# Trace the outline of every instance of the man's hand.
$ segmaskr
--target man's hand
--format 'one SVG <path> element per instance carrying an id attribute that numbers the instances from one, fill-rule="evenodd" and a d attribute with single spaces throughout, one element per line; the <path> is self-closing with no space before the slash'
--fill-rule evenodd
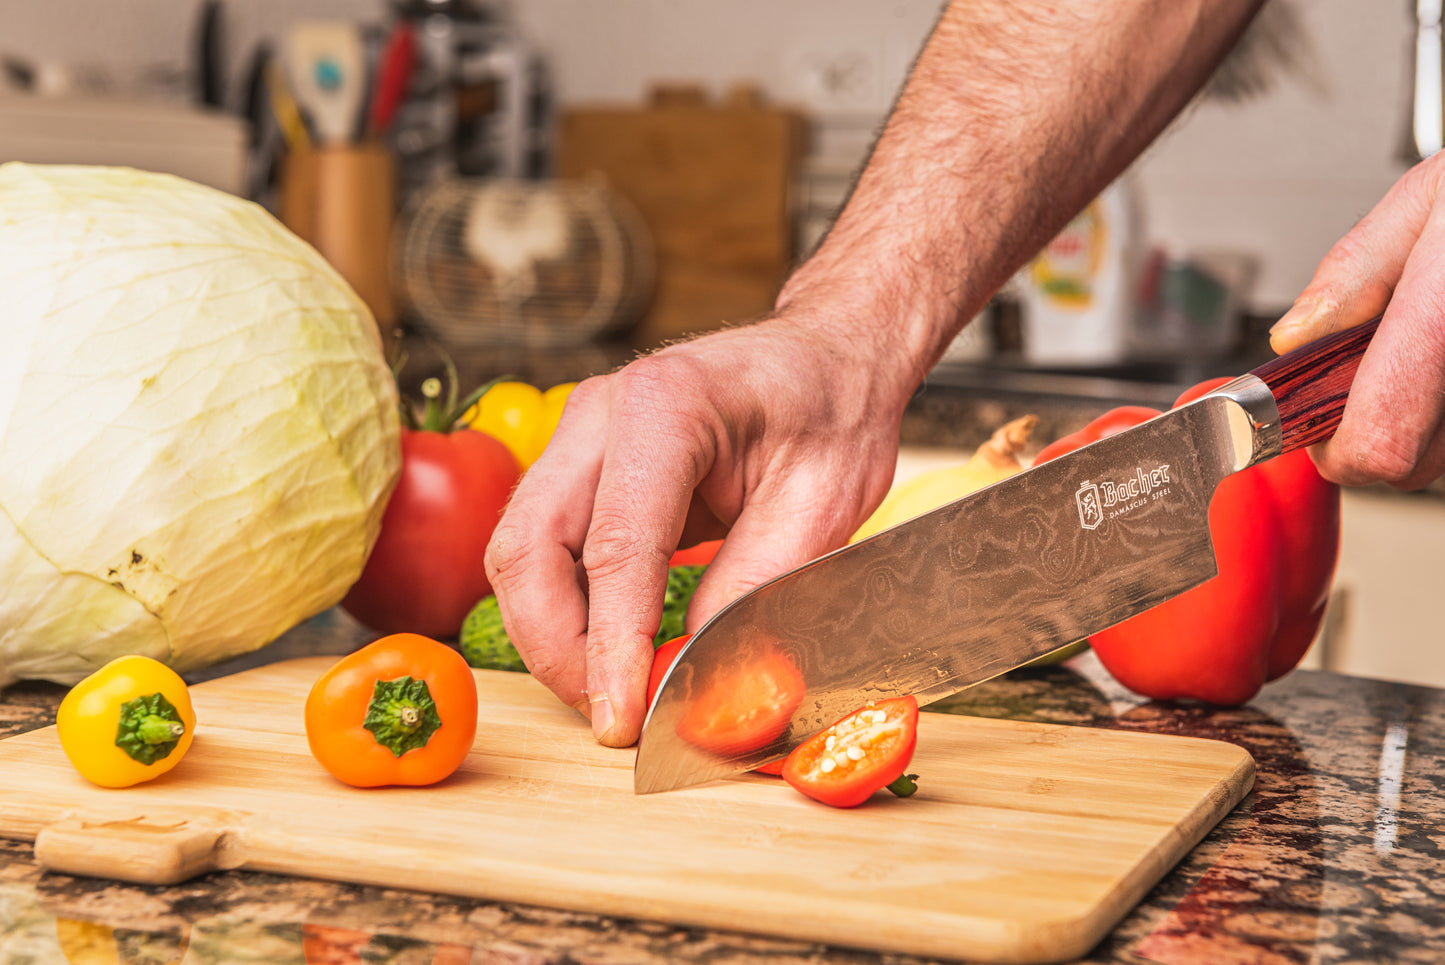
<path id="1" fill-rule="evenodd" d="M 689 609 L 692 627 L 743 591 L 842 544 L 881 499 L 890 481 L 903 406 L 960 328 L 1019 267 L 1119 173 L 1203 84 L 1262 0 L 1079 0 L 1065 5 L 1022 0 L 954 0 L 933 31 L 847 203 L 823 243 L 787 282 L 771 320 L 669 347 L 575 389 L 547 451 L 525 474 L 491 542 L 486 564 L 509 631 L 534 675 L 592 719 L 594 733 L 607 744 L 627 745 L 638 736 L 668 557 L 678 544 L 729 532 Z"/>
<path id="2" fill-rule="evenodd" d="M 1419 488 L 1445 472 L 1445 249 L 1445 155 L 1436 155 L 1408 171 L 1373 210 L 1334 246 L 1321 263 L 1309 285 L 1271 332 L 1272 347 L 1281 354 L 1336 330 L 1352 327 L 1384 313 L 1384 318 L 1359 367 L 1341 422 L 1334 437 L 1311 450 L 1323 476 L 1346 486 L 1382 482 L 1404 489 Z"/>
<path id="3" fill-rule="evenodd" d="M 645 714 L 644 697 L 672 548 L 728 533 L 727 541 L 705 574 L 689 611 L 690 628 L 754 585 L 843 544 L 885 492 L 891 480 L 901 415 L 909 390 L 867 343 L 839 344 L 829 332 L 782 317 L 668 347 L 608 375 L 584 381 L 572 392 L 552 443 L 524 477 L 491 541 L 486 565 L 511 636 L 533 675 L 592 720 L 595 736 L 605 744 L 624 747 L 636 741 Z"/>

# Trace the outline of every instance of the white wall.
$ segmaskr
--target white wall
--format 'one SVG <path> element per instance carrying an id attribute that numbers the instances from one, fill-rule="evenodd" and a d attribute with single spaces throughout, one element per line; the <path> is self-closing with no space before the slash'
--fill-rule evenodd
<path id="1" fill-rule="evenodd" d="M 1323 90 L 1286 80 L 1264 98 L 1244 106 L 1198 104 L 1137 166 L 1148 207 L 1150 235 L 1177 250 L 1227 246 L 1257 255 L 1265 262 L 1254 300 L 1257 309 L 1288 304 L 1327 247 L 1371 206 L 1405 168 L 1395 157 L 1406 114 L 1407 4 L 1400 0 L 1297 0 L 1321 69 Z M 935 0 L 510 0 L 511 17 L 548 60 L 563 101 L 636 101 L 657 81 L 698 81 L 717 93 L 742 80 L 758 84 L 776 100 L 813 106 L 830 132 L 854 135 L 836 140 L 855 154 L 883 114 L 941 5 Z M 18 52 L 41 59 L 91 60 L 128 69 L 156 63 L 184 69 L 198 2 L 188 0 L 0 0 L 0 53 Z M 232 99 L 239 97 L 239 77 L 257 38 L 278 38 L 285 23 L 303 17 L 346 16 L 375 23 L 385 12 L 384 0 L 229 0 L 226 16 Z"/>

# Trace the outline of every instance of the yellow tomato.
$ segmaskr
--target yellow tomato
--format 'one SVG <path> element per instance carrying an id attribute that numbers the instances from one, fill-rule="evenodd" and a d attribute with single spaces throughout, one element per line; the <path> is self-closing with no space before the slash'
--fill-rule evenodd
<path id="1" fill-rule="evenodd" d="M 499 382 L 486 392 L 479 401 L 464 417 L 470 427 L 488 433 L 505 444 L 524 470 L 539 457 L 553 434 L 567 398 L 576 383 L 562 383 L 544 392 L 526 382 Z"/>
<path id="2" fill-rule="evenodd" d="M 132 654 L 115 659 L 70 689 L 57 711 L 57 728 L 61 745 L 73 765 L 87 780 L 104 787 L 125 787 L 153 779 L 176 767 L 190 746 L 195 728 L 195 717 L 186 684 L 177 673 L 155 659 Z"/>

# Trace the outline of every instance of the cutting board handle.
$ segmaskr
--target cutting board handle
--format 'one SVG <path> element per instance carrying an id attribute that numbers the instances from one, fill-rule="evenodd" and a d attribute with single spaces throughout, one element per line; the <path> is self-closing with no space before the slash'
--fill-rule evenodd
<path id="1" fill-rule="evenodd" d="M 36 836 L 34 848 L 37 863 L 50 870 L 73 874 L 104 877 L 144 884 L 174 884 L 207 872 L 235 865 L 221 860 L 224 831 L 181 818 L 170 820 L 142 816 L 128 820 L 91 821 L 71 818 L 42 828 Z"/>
<path id="2" fill-rule="evenodd" d="M 1269 387 L 1280 412 L 1283 452 L 1289 452 L 1329 438 L 1338 426 L 1358 365 L 1376 330 L 1382 316 L 1378 316 L 1369 322 L 1328 335 L 1255 368 L 1250 372 Z"/>

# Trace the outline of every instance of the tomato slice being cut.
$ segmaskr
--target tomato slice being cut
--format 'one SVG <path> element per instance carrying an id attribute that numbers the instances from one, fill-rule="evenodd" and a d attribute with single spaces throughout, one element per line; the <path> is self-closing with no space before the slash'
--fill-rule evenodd
<path id="1" fill-rule="evenodd" d="M 783 733 L 806 693 L 807 686 L 801 671 L 783 654 L 771 653 L 722 670 L 703 683 L 701 691 L 693 695 L 677 726 L 678 735 L 693 745 L 721 756 L 736 756 L 765 747 Z"/>
<path id="2" fill-rule="evenodd" d="M 792 786 L 807 796 L 836 807 L 852 807 L 863 803 L 874 793 L 902 777 L 913 756 L 917 741 L 918 703 L 912 695 L 873 702 L 823 730 L 795 749 L 784 762 L 782 776 Z"/>
<path id="3" fill-rule="evenodd" d="M 655 651 L 654 660 L 649 679 L 647 693 L 647 703 L 650 708 L 663 679 L 682 649 L 690 638 L 692 634 L 687 634 L 668 641 Z M 780 775 L 784 760 L 780 758 L 754 768 L 756 772 L 775 776 Z"/>
<path id="4" fill-rule="evenodd" d="M 650 708 L 665 676 L 680 652 L 693 634 L 684 634 L 668 641 L 655 649 L 653 662 L 647 687 L 647 706 Z"/>

